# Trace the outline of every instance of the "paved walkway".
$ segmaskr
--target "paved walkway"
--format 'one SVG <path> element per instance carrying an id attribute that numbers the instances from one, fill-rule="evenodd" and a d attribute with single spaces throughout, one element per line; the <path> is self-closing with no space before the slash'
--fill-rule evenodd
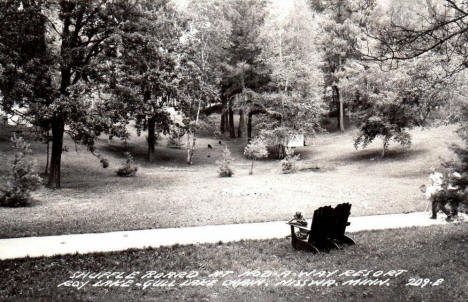
<path id="1" fill-rule="evenodd" d="M 169 246 L 177 244 L 215 243 L 220 241 L 227 242 L 238 241 L 244 239 L 258 240 L 263 239 L 283 238 L 290 233 L 290 228 L 283 221 L 275 222 L 204 226 L 192 227 L 113 232 L 36 237 L 0 239 L 0 260 L 30 257 L 61 255 L 65 254 L 119 251 L 133 248 L 137 248 Z M 408 227 L 415 226 L 427 226 L 446 223 L 441 214 L 437 220 L 429 219 L 429 212 L 418 212 L 418 213 L 352 217 L 348 218 L 351 224 L 346 231 L 351 233 L 360 231 Z"/>

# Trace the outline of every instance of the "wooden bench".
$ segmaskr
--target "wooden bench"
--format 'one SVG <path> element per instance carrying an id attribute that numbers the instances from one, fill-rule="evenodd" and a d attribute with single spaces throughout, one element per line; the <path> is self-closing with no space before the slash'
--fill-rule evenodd
<path id="1" fill-rule="evenodd" d="M 307 226 L 299 225 L 293 219 L 288 222 L 291 228 L 291 237 L 293 249 L 304 250 L 316 253 L 320 251 L 328 251 L 332 249 L 341 249 L 343 244 L 356 244 L 352 239 L 345 235 L 346 226 L 350 225 L 348 218 L 350 214 L 351 204 L 347 203 L 343 203 L 333 208 L 330 206 L 324 206 L 314 211 L 314 213 L 310 230 Z M 296 231 L 296 229 L 299 230 L 299 237 Z"/>

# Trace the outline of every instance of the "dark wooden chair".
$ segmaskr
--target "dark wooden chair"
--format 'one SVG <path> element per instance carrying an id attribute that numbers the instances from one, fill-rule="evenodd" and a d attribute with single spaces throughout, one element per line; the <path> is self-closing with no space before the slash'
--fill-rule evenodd
<path id="1" fill-rule="evenodd" d="M 351 245 L 355 244 L 354 240 L 347 236 L 345 234 L 346 227 L 350 225 L 348 221 L 351 211 L 351 204 L 347 203 L 343 203 L 336 206 L 334 210 L 334 222 L 331 226 L 330 237 L 331 239 L 339 244 L 347 244 Z"/>
<path id="2" fill-rule="evenodd" d="M 345 235 L 346 226 L 351 224 L 347 221 L 350 214 L 351 205 L 348 203 L 338 205 L 335 209 L 330 206 L 322 207 L 314 211 L 314 213 L 310 229 L 303 225 L 299 225 L 292 220 L 288 222 L 291 228 L 291 237 L 293 249 L 304 250 L 316 253 L 320 251 L 328 251 L 332 249 L 342 249 L 341 244 L 354 244 L 353 240 Z M 300 231 L 296 233 L 296 228 Z"/>

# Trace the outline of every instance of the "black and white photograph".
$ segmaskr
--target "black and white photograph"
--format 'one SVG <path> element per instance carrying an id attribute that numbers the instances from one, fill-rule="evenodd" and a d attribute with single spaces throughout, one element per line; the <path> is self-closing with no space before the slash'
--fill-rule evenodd
<path id="1" fill-rule="evenodd" d="M 468 302 L 468 0 L 0 0 L 0 301 L 293 301 Z"/>

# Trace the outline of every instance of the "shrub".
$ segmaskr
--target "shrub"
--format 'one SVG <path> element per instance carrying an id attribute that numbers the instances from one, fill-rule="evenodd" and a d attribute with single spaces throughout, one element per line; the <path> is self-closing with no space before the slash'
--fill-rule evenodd
<path id="1" fill-rule="evenodd" d="M 432 187 L 426 188 L 426 196 L 431 200 L 432 206 L 432 218 L 436 219 L 438 210 L 440 210 L 445 213 L 448 221 L 457 216 L 460 205 L 468 202 L 467 185 L 468 187 L 468 174 L 466 170 L 466 162 L 464 163 L 463 155 L 457 153 L 460 159 L 456 160 L 443 162 L 440 167 L 438 172 L 432 171 L 440 176 L 440 181 L 436 174 L 430 174 L 433 181 Z M 455 152 L 460 152 L 459 147 L 453 146 Z"/>
<path id="2" fill-rule="evenodd" d="M 252 175 L 253 171 L 254 161 L 258 159 L 267 158 L 268 154 L 267 148 L 264 140 L 260 137 L 256 137 L 245 147 L 244 151 L 244 155 L 248 158 L 252 160 L 249 174 Z"/>
<path id="3" fill-rule="evenodd" d="M 99 159 L 100 163 L 104 169 L 109 167 L 109 161 L 105 158 L 99 153 L 97 152 L 93 149 L 90 149 L 91 153 L 98 159 Z"/>
<path id="4" fill-rule="evenodd" d="M 180 149 L 182 146 L 182 140 L 181 140 L 185 133 L 185 131 L 183 128 L 177 127 L 173 127 L 170 131 L 170 135 L 169 135 L 167 143 L 167 147 Z"/>
<path id="5" fill-rule="evenodd" d="M 283 174 L 294 173 L 298 170 L 297 163 L 300 158 L 300 156 L 298 155 L 294 155 L 294 150 L 291 148 L 286 148 L 286 154 L 285 158 L 281 161 L 282 172 Z"/>
<path id="6" fill-rule="evenodd" d="M 220 177 L 231 177 L 234 173 L 231 167 L 232 157 L 231 159 L 231 154 L 228 148 L 226 146 L 223 152 L 223 158 L 221 161 L 217 161 L 218 167 L 218 173 Z"/>
<path id="7" fill-rule="evenodd" d="M 109 161 L 107 159 L 103 158 L 102 159 L 101 157 L 100 162 L 103 168 L 108 168 L 109 166 Z"/>
<path id="8" fill-rule="evenodd" d="M 182 148 L 182 144 L 181 137 L 173 136 L 169 136 L 167 143 L 167 147 L 171 148 L 180 149 Z"/>
<path id="9" fill-rule="evenodd" d="M 389 146 L 390 141 L 392 140 L 398 143 L 405 148 L 410 148 L 411 144 L 411 137 L 406 128 L 395 125 L 391 122 L 387 121 L 388 117 L 374 117 L 376 116 L 368 118 L 361 126 L 358 135 L 354 139 L 354 145 L 355 149 L 358 149 L 360 145 L 365 149 L 369 144 L 373 142 L 376 137 L 381 136 L 383 139 L 383 145 L 382 150 L 381 157 L 384 158 Z M 406 117 L 402 117 L 403 120 Z"/>
<path id="10" fill-rule="evenodd" d="M 25 206 L 29 204 L 31 200 L 31 195 L 29 194 L 40 186 L 41 180 L 38 174 L 34 170 L 34 163 L 26 157 L 32 152 L 29 144 L 25 142 L 21 136 L 17 138 L 15 134 L 11 139 L 12 146 L 15 151 L 14 158 L 10 165 L 9 174 L 2 181 L 3 185 L 0 189 L 0 205 L 14 207 Z"/>
<path id="11" fill-rule="evenodd" d="M 122 164 L 122 165 L 116 172 L 118 176 L 123 177 L 130 177 L 135 176 L 138 169 L 138 168 L 139 167 L 135 166 L 135 162 L 130 152 L 125 152 L 125 155 L 126 159 Z"/>
<path id="12" fill-rule="evenodd" d="M 273 145 L 267 145 L 267 149 L 268 155 L 267 157 L 270 159 L 284 159 L 285 157 L 285 151 L 286 147 L 282 144 L 275 144 Z"/>

